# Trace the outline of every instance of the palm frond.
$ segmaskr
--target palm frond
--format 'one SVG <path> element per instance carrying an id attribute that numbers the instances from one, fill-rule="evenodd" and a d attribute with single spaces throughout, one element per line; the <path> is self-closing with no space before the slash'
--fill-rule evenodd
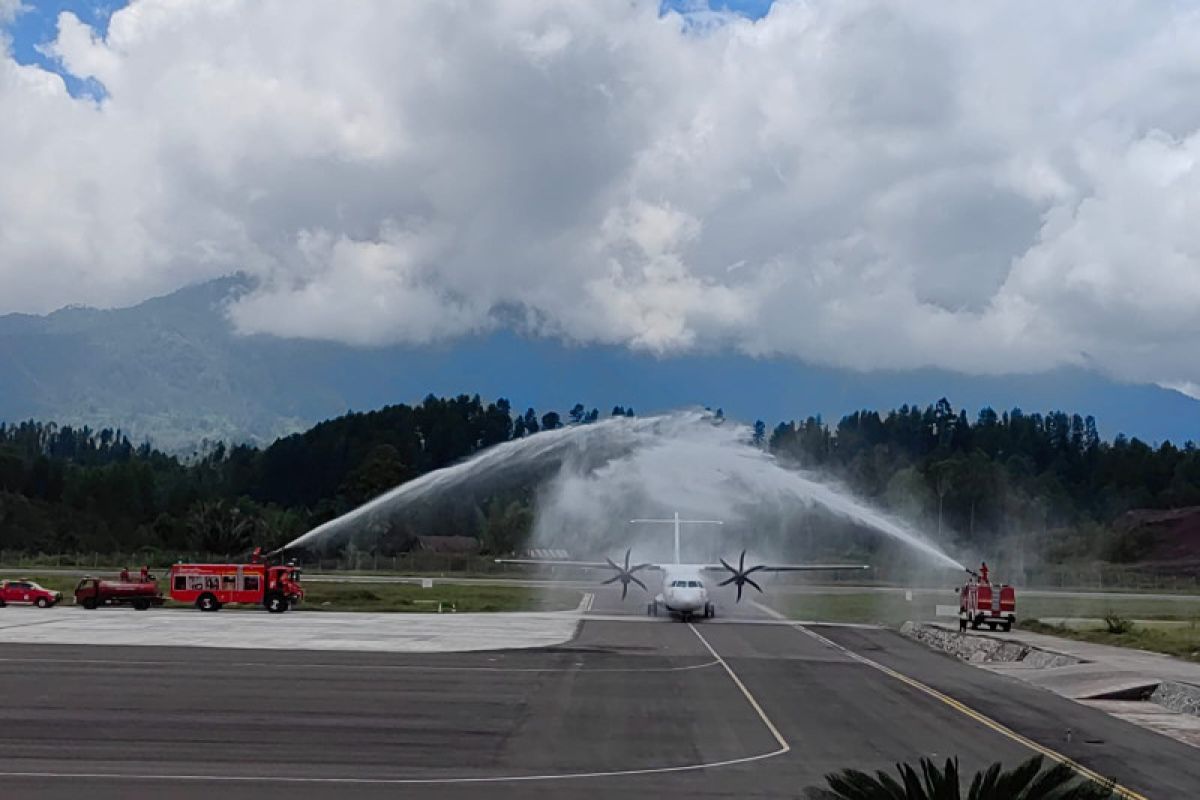
<path id="1" fill-rule="evenodd" d="M 881 770 L 873 776 L 858 770 L 850 769 L 826 775 L 827 789 L 813 788 L 806 791 L 805 796 L 817 800 L 964 800 L 1031 800 L 1101 800 L 1111 797 L 1111 785 L 1101 785 L 1076 775 L 1072 767 L 1059 763 L 1043 771 L 1044 759 L 1039 754 L 1005 772 L 999 762 L 974 775 L 964 797 L 957 759 L 948 758 L 942 768 L 928 758 L 921 758 L 916 767 L 906 763 L 896 764 L 898 779 Z"/>

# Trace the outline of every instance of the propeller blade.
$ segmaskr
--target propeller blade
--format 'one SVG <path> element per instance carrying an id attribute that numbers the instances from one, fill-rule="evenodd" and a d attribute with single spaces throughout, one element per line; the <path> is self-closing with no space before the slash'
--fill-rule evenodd
<path id="1" fill-rule="evenodd" d="M 648 592 L 648 588 L 641 580 L 631 575 L 629 577 L 631 581 L 635 583 L 640 586 L 643 590 Z"/>
<path id="2" fill-rule="evenodd" d="M 619 574 L 607 580 L 603 581 L 601 585 L 608 585 L 613 583 L 621 579 L 623 577 Z"/>
<path id="3" fill-rule="evenodd" d="M 745 574 L 745 561 L 746 551 L 744 548 L 741 552 L 739 560 L 739 572 Z"/>
<path id="4" fill-rule="evenodd" d="M 742 599 L 743 587 L 743 582 L 739 581 L 737 584 L 737 603 Z"/>
<path id="5" fill-rule="evenodd" d="M 744 571 L 743 574 L 747 576 L 761 570 L 766 569 L 767 565 L 758 565 Z"/>
<path id="6" fill-rule="evenodd" d="M 753 580 L 749 578 L 745 578 L 744 582 L 752 586 L 761 593 L 764 593 L 762 588 Z"/>
<path id="7" fill-rule="evenodd" d="M 631 548 L 627 548 L 625 555 L 624 564 L 624 568 L 627 573 L 630 571 L 630 562 Z"/>
<path id="8" fill-rule="evenodd" d="M 606 557 L 605 559 L 608 565 L 613 569 L 619 572 L 622 571 L 620 566 L 616 563 L 610 558 Z"/>
<path id="9" fill-rule="evenodd" d="M 718 583 L 718 586 L 725 586 L 730 584 L 739 579 L 736 575 L 725 580 Z"/>
<path id="10" fill-rule="evenodd" d="M 633 565 L 628 571 L 629 575 L 635 573 L 639 571 L 653 566 L 653 564 L 647 563 Z"/>
<path id="11" fill-rule="evenodd" d="M 626 598 L 628 591 L 628 581 L 624 581 L 622 584 L 622 590 L 621 599 L 624 601 Z"/>
<path id="12" fill-rule="evenodd" d="M 722 558 L 720 558 L 720 563 L 729 571 L 736 574 L 737 570 L 735 569 Z"/>

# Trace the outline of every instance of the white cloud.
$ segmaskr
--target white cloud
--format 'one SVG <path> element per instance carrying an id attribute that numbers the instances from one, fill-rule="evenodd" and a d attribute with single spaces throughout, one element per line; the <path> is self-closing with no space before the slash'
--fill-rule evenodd
<path id="1" fill-rule="evenodd" d="M 658 17 L 657 2 L 570 4 L 533 0 L 480 4 L 364 2 L 348 5 L 242 0 L 140 0 L 114 14 L 104 37 L 66 12 L 47 51 L 74 75 L 103 83 L 104 99 L 72 98 L 55 74 L 0 57 L 0 310 L 44 311 L 69 302 L 117 305 L 239 269 L 261 277 L 261 287 L 229 310 L 240 330 L 368 343 L 427 342 L 512 325 L 577 341 L 615 343 L 660 352 L 722 346 L 861 368 L 939 366 L 973 373 L 1088 365 L 1125 379 L 1200 386 L 1200 107 L 1192 101 L 1200 81 L 1200 12 L 1169 4 L 1116 3 L 1099 15 L 1082 6 L 991 2 L 950 5 L 832 0 L 780 3 L 760 22 L 708 13 L 686 25 L 678 16 Z M 0 20 L 17 12 L 13 0 L 0 0 Z"/>

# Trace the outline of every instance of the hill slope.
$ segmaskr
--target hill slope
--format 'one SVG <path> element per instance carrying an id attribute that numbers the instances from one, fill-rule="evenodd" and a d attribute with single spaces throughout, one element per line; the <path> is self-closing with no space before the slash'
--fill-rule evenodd
<path id="1" fill-rule="evenodd" d="M 620 403 L 642 412 L 694 405 L 722 406 L 730 416 L 774 422 L 818 413 L 830 420 L 859 407 L 886 408 L 908 403 L 926 405 L 944 396 L 973 412 L 984 405 L 1042 411 L 1057 408 L 1096 415 L 1106 437 L 1121 431 L 1150 441 L 1200 439 L 1200 402 L 1160 387 L 1116 384 L 1090 372 L 1068 369 L 1040 375 L 971 377 L 935 370 L 859 373 L 779 359 L 752 359 L 730 354 L 700 354 L 661 359 L 614 347 L 576 347 L 504 333 L 429 347 L 355 348 L 328 342 L 235 336 L 223 315 L 222 302 L 246 287 L 242 280 L 230 278 L 192 287 L 124 309 L 67 308 L 45 316 L 0 315 L 0 420 L 38 419 L 125 427 L 135 438 L 150 437 L 163 449 L 183 450 L 206 438 L 263 442 L 345 411 L 418 400 L 429 393 L 451 395 L 467 391 L 511 398 L 514 407 L 568 408 L 577 401 L 604 409 Z"/>

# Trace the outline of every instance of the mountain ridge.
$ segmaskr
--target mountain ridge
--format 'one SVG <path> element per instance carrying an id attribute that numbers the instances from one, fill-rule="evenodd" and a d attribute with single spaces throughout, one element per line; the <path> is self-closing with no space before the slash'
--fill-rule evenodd
<path id="1" fill-rule="evenodd" d="M 830 422 L 857 409 L 931 404 L 943 396 L 973 413 L 983 406 L 1039 412 L 1055 409 L 1094 415 L 1108 439 L 1120 431 L 1152 442 L 1200 440 L 1200 401 L 1158 386 L 1122 384 L 1077 368 L 1027 375 L 967 376 L 934 369 L 861 373 L 782 359 L 755 359 L 735 354 L 705 353 L 660 358 L 613 346 L 579 346 L 503 333 L 426 346 L 354 347 L 326 341 L 236 334 L 221 306 L 250 285 L 246 278 L 234 276 L 196 285 L 122 309 L 67 307 L 46 315 L 12 314 L 0 316 L 0 420 L 42 419 L 60 423 L 120 426 L 134 437 L 179 453 L 207 439 L 261 444 L 347 411 L 418 400 L 428 394 L 506 396 L 515 407 L 564 411 L 578 401 L 605 411 L 615 405 L 631 406 L 643 413 L 685 406 L 722 406 L 729 416 L 768 423 L 819 414 Z"/>

